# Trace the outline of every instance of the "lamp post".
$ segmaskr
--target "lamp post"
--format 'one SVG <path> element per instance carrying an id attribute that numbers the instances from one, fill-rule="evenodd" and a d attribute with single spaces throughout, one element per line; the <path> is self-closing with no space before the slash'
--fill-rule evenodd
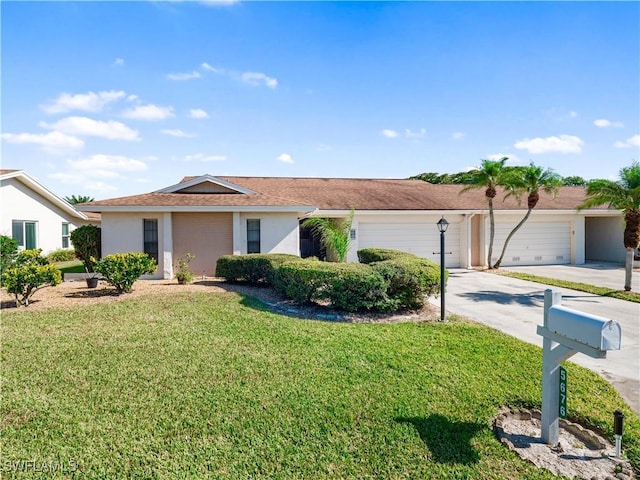
<path id="1" fill-rule="evenodd" d="M 441 310 L 440 321 L 445 322 L 445 233 L 449 225 L 449 224 L 443 216 L 437 223 L 438 229 L 440 233 L 440 284 L 441 306 Z"/>

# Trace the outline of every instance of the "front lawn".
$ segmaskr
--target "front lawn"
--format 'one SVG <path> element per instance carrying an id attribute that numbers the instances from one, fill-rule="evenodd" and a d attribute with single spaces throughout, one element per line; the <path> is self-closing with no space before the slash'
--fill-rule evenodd
<path id="1" fill-rule="evenodd" d="M 66 468 L 66 472 L 47 473 L 45 478 L 306 478 L 552 479 L 556 477 L 520 459 L 494 438 L 490 423 L 501 405 L 540 407 L 541 350 L 478 324 L 463 322 L 382 325 L 331 323 L 296 319 L 268 313 L 257 300 L 231 293 L 185 293 L 172 296 L 147 296 L 96 306 L 4 313 L 2 319 L 1 469 L 21 461 L 47 462 Z M 626 416 L 624 447 L 637 469 L 640 464 L 640 422 L 609 384 L 590 371 L 569 363 L 569 413 L 612 437 L 613 410 L 622 409 Z M 23 469 L 11 478 L 34 478 L 33 470 Z"/>

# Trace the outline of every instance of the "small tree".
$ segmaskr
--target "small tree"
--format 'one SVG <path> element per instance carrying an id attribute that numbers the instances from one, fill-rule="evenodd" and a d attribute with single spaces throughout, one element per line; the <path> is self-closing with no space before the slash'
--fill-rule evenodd
<path id="1" fill-rule="evenodd" d="M 303 226 L 310 228 L 314 236 L 320 238 L 327 251 L 327 260 L 337 262 L 345 262 L 351 241 L 350 233 L 354 215 L 354 211 L 352 208 L 349 215 L 346 219 L 334 218 L 315 217 L 304 219 Z"/>
<path id="2" fill-rule="evenodd" d="M 74 205 L 84 203 L 90 202 L 94 200 L 94 198 L 89 196 L 81 195 L 75 196 L 77 195 L 73 195 L 69 196 L 65 197 L 65 200 L 69 203 Z"/>
<path id="3" fill-rule="evenodd" d="M 8 293 L 14 294 L 17 308 L 21 305 L 28 306 L 31 298 L 36 291 L 47 286 L 55 286 L 61 283 L 62 279 L 61 272 L 41 254 L 41 249 L 34 250 L 25 250 L 17 254 L 14 262 L 2 272 L 1 278 L 2 286 L 6 288 Z"/>
<path id="4" fill-rule="evenodd" d="M 75 250 L 76 257 L 81 260 L 87 273 L 94 273 L 94 261 L 101 259 L 101 229 L 93 225 L 85 225 L 77 228 L 71 232 L 70 237 L 72 243 Z"/>
<path id="5" fill-rule="evenodd" d="M 127 293 L 131 292 L 133 284 L 140 276 L 154 273 L 157 267 L 156 261 L 144 253 L 130 252 L 108 255 L 96 262 L 94 268 L 96 272 L 100 273 L 109 284 L 115 287 L 118 294 Z"/>
<path id="6" fill-rule="evenodd" d="M 0 273 L 5 271 L 13 262 L 18 252 L 18 245 L 16 240 L 10 237 L 1 234 L 0 239 Z"/>

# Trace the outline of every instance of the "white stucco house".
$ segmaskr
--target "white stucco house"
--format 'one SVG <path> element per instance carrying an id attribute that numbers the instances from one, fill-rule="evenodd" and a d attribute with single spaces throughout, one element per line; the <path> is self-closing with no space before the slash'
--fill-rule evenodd
<path id="1" fill-rule="evenodd" d="M 81 211 L 101 213 L 103 255 L 131 251 L 146 252 L 158 260 L 157 278 L 171 278 L 176 259 L 188 253 L 195 255 L 190 267 L 196 275 L 214 276 L 217 257 L 227 254 L 264 253 L 286 253 L 304 256 L 317 255 L 319 246 L 300 223 L 309 216 L 345 218 L 354 210 L 348 261 L 357 261 L 356 250 L 367 247 L 400 249 L 439 262 L 439 234 L 436 223 L 443 215 L 450 224 L 446 234 L 446 266 L 467 268 L 485 265 L 488 248 L 489 215 L 483 190 L 461 193 L 462 185 L 435 185 L 417 180 L 203 176 L 186 177 L 179 182 L 155 192 L 91 202 L 78 207 Z M 576 207 L 586 198 L 582 187 L 563 187 L 556 198 L 543 194 L 531 217 L 510 242 L 502 265 L 581 264 L 588 260 L 624 262 L 625 250 L 622 241 L 622 216 L 620 212 L 604 208 L 578 211 Z M 503 202 L 500 194 L 495 201 L 496 233 L 494 252 L 498 256 L 506 236 L 527 210 L 512 198 Z"/>
<path id="2" fill-rule="evenodd" d="M 71 249 L 70 234 L 76 227 L 86 224 L 99 224 L 99 215 L 80 212 L 70 204 L 53 193 L 32 177 L 22 170 L 4 170 L 0 171 L 0 234 L 11 237 L 17 240 L 19 249 L 31 249 L 40 248 L 45 255 L 54 250 L 61 249 Z"/>

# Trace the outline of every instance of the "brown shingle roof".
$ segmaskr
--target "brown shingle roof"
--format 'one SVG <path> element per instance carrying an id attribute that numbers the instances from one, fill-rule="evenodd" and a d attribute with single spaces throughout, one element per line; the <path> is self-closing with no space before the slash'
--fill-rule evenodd
<path id="1" fill-rule="evenodd" d="M 471 190 L 461 194 L 464 185 L 435 185 L 420 180 L 390 179 L 305 178 L 287 177 L 250 177 L 218 176 L 222 180 L 259 193 L 255 194 L 151 193 L 91 202 L 86 206 L 157 207 L 187 207 L 210 206 L 230 207 L 239 206 L 279 207 L 290 206 L 315 206 L 323 210 L 404 210 L 484 210 L 488 208 L 483 189 Z M 574 210 L 585 198 L 585 189 L 581 187 L 562 187 L 556 198 L 541 192 L 537 210 Z M 526 210 L 526 197 L 521 205 L 512 197 L 503 202 L 504 192 L 499 192 L 494 202 L 495 210 Z M 198 177 L 185 177 L 181 183 L 186 182 Z"/>

